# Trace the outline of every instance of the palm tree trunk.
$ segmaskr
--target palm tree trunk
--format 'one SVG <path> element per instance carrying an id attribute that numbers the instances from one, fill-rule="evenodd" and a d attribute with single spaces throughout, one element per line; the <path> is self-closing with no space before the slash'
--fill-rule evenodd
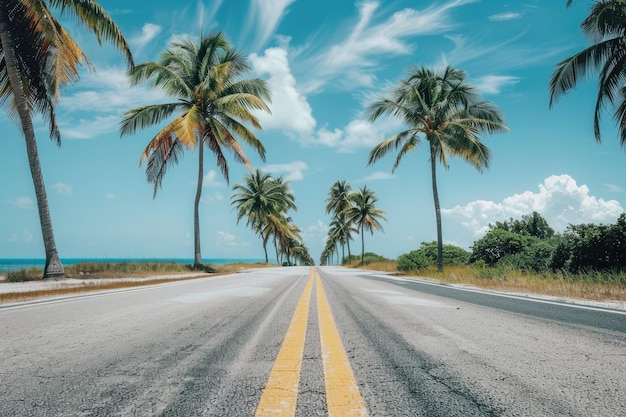
<path id="1" fill-rule="evenodd" d="M 200 239 L 199 210 L 199 206 L 203 184 L 203 164 L 204 142 L 201 136 L 198 145 L 199 149 L 198 176 L 197 187 L 194 205 L 194 268 L 202 267 L 202 261 Z"/>
<path id="2" fill-rule="evenodd" d="M 361 266 L 362 265 L 364 265 L 364 229 L 363 225 L 361 225 L 361 229 L 362 245 Z"/>
<path id="3" fill-rule="evenodd" d="M 436 221 L 437 228 L 438 248 L 438 252 L 437 266 L 439 272 L 443 272 L 444 266 L 443 262 L 442 241 L 442 226 L 439 200 L 436 177 L 436 156 L 434 147 L 431 142 L 430 150 L 431 150 L 430 154 L 432 182 L 433 195 L 435 207 Z"/>
<path id="4" fill-rule="evenodd" d="M 341 266 L 344 262 L 345 256 L 345 244 L 343 244 L 341 245 L 342 251 L 342 258 L 340 264 Z"/>
<path id="5" fill-rule="evenodd" d="M 40 222 L 46 255 L 46 261 L 43 278 L 65 278 L 64 269 L 57 252 L 44 182 L 39 159 L 33 125 L 20 74 L 18 73 L 16 57 L 14 53 L 14 46 L 9 27 L 9 17 L 6 2 L 3 2 L 0 12 L 0 40 L 5 58 L 6 69 L 25 139 L 29 164 L 34 185 Z"/>
<path id="6" fill-rule="evenodd" d="M 350 239 L 349 237 L 346 237 L 347 246 L 348 254 L 348 259 L 350 263 L 351 260 L 351 256 L 350 247 L 349 243 Z"/>
<path id="7" fill-rule="evenodd" d="M 265 262 L 266 264 L 269 263 L 268 261 L 267 244 L 267 243 L 264 239 L 263 241 L 263 246 L 265 257 Z"/>

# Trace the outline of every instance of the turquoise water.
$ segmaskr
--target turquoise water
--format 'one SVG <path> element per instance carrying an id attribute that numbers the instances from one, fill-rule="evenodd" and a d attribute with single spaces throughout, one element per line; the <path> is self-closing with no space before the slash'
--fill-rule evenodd
<path id="1" fill-rule="evenodd" d="M 193 264 L 193 258 L 135 258 L 62 258 L 61 261 L 64 266 L 69 266 L 84 262 L 95 263 L 149 262 L 174 262 L 184 264 Z M 29 268 L 44 268 L 45 264 L 45 259 L 41 258 L 0 258 L 0 272 L 12 271 Z M 203 263 L 207 264 L 220 265 L 232 263 L 247 263 L 264 262 L 264 259 L 248 258 L 204 258 Z"/>

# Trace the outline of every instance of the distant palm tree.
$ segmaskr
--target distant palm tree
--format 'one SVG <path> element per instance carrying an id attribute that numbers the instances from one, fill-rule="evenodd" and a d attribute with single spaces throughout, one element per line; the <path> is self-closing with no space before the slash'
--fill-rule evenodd
<path id="1" fill-rule="evenodd" d="M 9 0 L 0 2 L 0 54 L 3 58 L 0 62 L 0 102 L 8 111 L 8 116 L 15 120 L 24 135 L 29 163 L 35 191 L 46 256 L 43 278 L 63 278 L 65 273 L 57 251 L 45 187 L 39 159 L 32 118 L 34 112 L 40 113 L 49 125 L 50 137 L 60 145 L 61 137 L 56 120 L 55 105 L 61 87 L 79 79 L 78 67 L 83 64 L 90 65 L 83 51 L 50 11 L 50 7 L 56 9 L 60 15 L 67 14 L 77 17 L 78 22 L 94 33 L 99 41 L 103 39 L 110 42 L 124 54 L 128 63 L 132 68 L 133 62 L 131 52 L 120 30 L 111 18 L 98 3 L 92 0 L 75 1 L 63 0 Z"/>
<path id="2" fill-rule="evenodd" d="M 241 79 L 251 69 L 246 60 L 229 42 L 222 32 L 202 36 L 198 45 L 188 39 L 172 42 L 171 47 L 163 52 L 159 62 L 147 62 L 136 67 L 130 74 L 132 83 L 136 84 L 152 79 L 155 86 L 176 101 L 168 103 L 147 105 L 126 112 L 121 124 L 121 135 L 128 135 L 157 124 L 174 114 L 179 114 L 171 121 L 149 142 L 142 155 L 142 162 L 147 162 L 146 172 L 148 181 L 154 184 L 154 197 L 161 184 L 168 167 L 177 163 L 185 148 L 189 150 L 198 149 L 198 176 L 194 208 L 194 267 L 202 268 L 200 241 L 199 209 L 204 171 L 204 146 L 212 151 L 227 183 L 229 182 L 229 170 L 224 150 L 232 151 L 236 160 L 251 169 L 250 163 L 237 138 L 249 145 L 265 160 L 265 150 L 261 142 L 243 123 L 248 123 L 258 130 L 261 126 L 253 110 L 271 111 L 264 100 L 269 100 L 270 94 L 265 82 L 260 79 Z"/>
<path id="3" fill-rule="evenodd" d="M 626 77 L 626 0 L 596 0 L 591 8 L 589 16 L 581 23 L 581 30 L 592 42 L 591 46 L 558 63 L 550 81 L 550 108 L 561 97 L 573 89 L 581 82 L 586 79 L 591 70 L 599 71 L 598 82 L 598 91 L 594 115 L 594 133 L 597 141 L 601 142 L 600 121 L 600 115 L 603 109 L 608 105 L 615 107 L 614 118 L 618 125 L 621 146 L 626 148 L 626 86 L 624 81 Z M 570 7 L 575 0 L 568 0 L 566 6 Z"/>
<path id="4" fill-rule="evenodd" d="M 337 232 L 341 234 L 341 246 L 347 245 L 349 259 L 351 257 L 350 248 L 350 241 L 352 238 L 352 225 L 345 222 L 345 216 L 344 212 L 350 205 L 349 196 L 351 192 L 351 187 L 349 183 L 345 181 L 336 181 L 331 187 L 329 191 L 329 195 L 327 199 L 326 212 L 328 214 L 332 214 L 333 218 L 337 225 L 340 225 Z"/>
<path id="5" fill-rule="evenodd" d="M 383 230 L 382 226 L 378 220 L 386 220 L 384 211 L 376 208 L 375 204 L 378 200 L 373 191 L 364 186 L 357 191 L 350 194 L 349 198 L 352 205 L 345 210 L 347 221 L 351 222 L 359 228 L 361 236 L 362 244 L 361 265 L 364 265 L 364 232 L 369 231 L 373 234 L 374 230 Z"/>
<path id="6" fill-rule="evenodd" d="M 422 137 L 428 140 L 432 185 L 436 216 L 438 241 L 438 269 L 443 272 L 442 229 L 440 208 L 436 177 L 436 166 L 437 160 L 447 169 L 449 156 L 460 156 L 479 170 L 488 166 L 490 158 L 490 149 L 477 136 L 482 133 L 493 133 L 505 131 L 504 119 L 500 110 L 491 103 L 480 99 L 474 87 L 465 82 L 465 72 L 449 67 L 436 71 L 422 67 L 411 67 L 407 70 L 407 79 L 400 81 L 400 86 L 391 91 L 391 98 L 381 98 L 370 105 L 367 110 L 372 122 L 384 115 L 392 115 L 403 120 L 409 128 L 383 141 L 370 151 L 368 165 L 372 164 L 394 150 L 398 152 L 391 172 L 396 170 L 403 157 L 421 144 Z"/>

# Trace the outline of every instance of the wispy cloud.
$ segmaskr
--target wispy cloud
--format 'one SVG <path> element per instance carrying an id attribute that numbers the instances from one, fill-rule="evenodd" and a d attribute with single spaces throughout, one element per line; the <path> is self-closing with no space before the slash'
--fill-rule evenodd
<path id="1" fill-rule="evenodd" d="M 496 14 L 489 16 L 489 20 L 494 21 L 506 21 L 519 19 L 523 16 L 519 13 L 511 12 L 506 12 L 502 13 Z"/>
<path id="2" fill-rule="evenodd" d="M 284 179 L 287 181 L 300 181 L 304 179 L 304 171 L 308 170 L 308 167 L 306 163 L 302 161 L 294 161 L 294 162 L 282 164 L 273 164 L 267 165 L 261 169 L 262 171 L 273 174 L 286 174 Z"/>
<path id="3" fill-rule="evenodd" d="M 274 34 L 277 27 L 287 11 L 288 6 L 296 0 L 251 0 L 251 5 L 248 17 L 248 27 L 252 27 L 256 25 L 256 35 L 255 50 L 266 44 L 270 37 Z"/>
<path id="4" fill-rule="evenodd" d="M 519 77 L 509 76 L 487 75 L 480 78 L 474 84 L 478 90 L 479 90 L 484 94 L 499 94 L 504 87 L 509 87 L 514 86 L 519 83 L 520 79 Z"/>
<path id="5" fill-rule="evenodd" d="M 31 209 L 35 207 L 34 202 L 31 198 L 27 197 L 19 197 L 14 199 L 8 200 L 9 204 L 19 208 L 26 209 Z"/>
<path id="6" fill-rule="evenodd" d="M 29 243 L 33 242 L 34 238 L 32 233 L 31 233 L 27 230 L 26 230 L 21 234 L 14 233 L 7 238 L 8 243 L 9 242 L 18 243 Z"/>
<path id="7" fill-rule="evenodd" d="M 162 30 L 161 26 L 151 23 L 145 23 L 142 28 L 141 34 L 135 36 L 130 39 L 130 44 L 133 45 L 135 49 L 134 53 L 136 54 L 148 44 L 156 38 L 156 37 Z"/>
<path id="8" fill-rule="evenodd" d="M 217 172 L 213 170 L 209 170 L 205 175 L 203 179 L 203 187 L 212 188 L 218 188 L 226 186 L 225 182 L 220 181 L 219 176 Z"/>
<path id="9" fill-rule="evenodd" d="M 609 190 L 610 192 L 621 193 L 626 192 L 626 190 L 620 186 L 618 185 L 606 183 L 604 185 L 608 191 Z"/>
<path id="10" fill-rule="evenodd" d="M 59 195 L 68 197 L 72 195 L 72 187 L 68 185 L 61 182 L 56 182 L 52 187 Z"/>
<path id="11" fill-rule="evenodd" d="M 450 17 L 450 12 L 455 9 L 464 5 L 475 2 L 475 0 L 454 0 L 441 5 L 434 5 L 422 10 L 417 10 L 409 8 L 396 12 L 381 23 L 377 23 L 379 3 L 374 1 L 367 1 L 359 4 L 359 18 L 347 37 L 324 51 L 321 56 L 317 56 L 311 60 L 315 63 L 311 85 L 319 88 L 331 79 L 339 77 L 344 84 L 354 86 L 372 86 L 375 79 L 375 72 L 380 65 L 377 58 L 387 56 L 409 55 L 413 50 L 413 46 L 408 41 L 417 36 L 430 34 L 443 33 L 456 26 Z"/>
<path id="12" fill-rule="evenodd" d="M 366 182 L 370 181 L 387 180 L 395 178 L 395 175 L 389 172 L 379 171 L 373 173 L 358 180 L 355 182 Z"/>

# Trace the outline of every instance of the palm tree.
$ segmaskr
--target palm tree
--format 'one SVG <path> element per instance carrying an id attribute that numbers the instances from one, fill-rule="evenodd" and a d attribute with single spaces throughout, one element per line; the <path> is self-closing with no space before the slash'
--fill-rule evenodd
<path id="1" fill-rule="evenodd" d="M 360 230 L 362 244 L 361 265 L 364 265 L 364 232 L 369 231 L 373 234 L 374 230 L 378 230 L 382 231 L 382 226 L 378 220 L 386 220 L 384 211 L 375 207 L 375 204 L 378 200 L 373 191 L 364 186 L 356 192 L 350 194 L 349 198 L 352 205 L 345 210 L 347 221 L 356 225 Z"/>
<path id="2" fill-rule="evenodd" d="M 550 81 L 550 108 L 561 97 L 573 89 L 581 82 L 586 79 L 591 70 L 599 71 L 598 82 L 598 90 L 594 115 L 594 133 L 597 141 L 601 142 L 600 121 L 602 110 L 609 105 L 615 107 L 614 118 L 618 125 L 621 146 L 626 148 L 626 86 L 624 82 L 626 75 L 626 0 L 596 0 L 591 8 L 590 13 L 580 26 L 582 31 L 591 41 L 592 45 L 557 64 Z M 566 6 L 570 7 L 575 0 L 568 0 Z"/>
<path id="3" fill-rule="evenodd" d="M 474 166 L 480 171 L 489 164 L 490 150 L 477 136 L 482 133 L 494 133 L 506 130 L 502 113 L 496 106 L 489 102 L 481 100 L 474 87 L 465 82 L 465 72 L 449 67 L 436 71 L 422 67 L 411 67 L 407 70 L 407 79 L 400 81 L 400 86 L 391 91 L 391 98 L 381 98 L 366 108 L 372 122 L 384 115 L 392 115 L 402 119 L 409 128 L 383 141 L 370 151 L 368 165 L 372 164 L 393 150 L 398 151 L 392 170 L 394 172 L 405 155 L 419 146 L 423 137 L 428 141 L 433 195 L 435 207 L 438 241 L 438 269 L 443 272 L 442 233 L 441 217 L 436 177 L 436 164 L 438 160 L 447 170 L 450 156 L 459 156 Z"/>
<path id="4" fill-rule="evenodd" d="M 229 170 L 224 150 L 232 151 L 235 159 L 251 169 L 251 165 L 237 137 L 258 152 L 261 159 L 265 161 L 265 150 L 261 142 L 243 123 L 248 123 L 258 130 L 261 126 L 253 110 L 271 111 L 264 100 L 269 100 L 270 94 L 265 82 L 260 79 L 246 79 L 240 78 L 251 70 L 248 62 L 229 42 L 222 32 L 202 36 L 198 44 L 189 39 L 172 42 L 170 48 L 163 51 L 159 62 L 148 62 L 135 67 L 130 73 L 132 83 L 136 84 L 152 79 L 153 85 L 172 98 L 172 102 L 142 106 L 126 112 L 121 123 L 121 135 L 128 135 L 157 124 L 177 112 L 175 117 L 152 138 L 143 152 L 141 162 L 147 162 L 146 169 L 147 181 L 154 184 L 154 198 L 169 166 L 177 163 L 185 148 L 189 150 L 198 149 L 198 164 L 197 185 L 194 206 L 194 267 L 202 268 L 200 241 L 199 209 L 204 171 L 204 146 L 215 154 L 218 166 L 228 184 Z"/>
<path id="5" fill-rule="evenodd" d="M 349 183 L 345 181 L 336 181 L 331 187 L 329 191 L 329 195 L 327 199 L 326 212 L 328 214 L 332 212 L 333 220 L 338 222 L 341 226 L 339 229 L 342 236 L 342 246 L 347 245 L 349 259 L 351 257 L 350 248 L 352 225 L 345 222 L 345 217 L 344 212 L 350 205 L 349 196 L 351 192 L 351 187 Z"/>
<path id="6" fill-rule="evenodd" d="M 35 191 L 46 256 L 43 278 L 64 278 L 65 273 L 57 251 L 32 120 L 33 113 L 40 113 L 49 126 L 51 139 L 60 145 L 61 137 L 56 120 L 55 105 L 61 87 L 79 79 L 78 67 L 84 64 L 91 66 L 82 50 L 51 12 L 50 7 L 55 8 L 58 12 L 72 15 L 101 41 L 106 40 L 123 52 L 130 68 L 133 64 L 131 52 L 120 30 L 110 17 L 98 3 L 92 0 L 75 1 L 65 0 L 0 0 L 0 54 L 5 58 L 0 61 L 0 101 L 8 110 L 8 114 L 16 123 L 24 135 L 29 163 Z"/>
<path id="7" fill-rule="evenodd" d="M 238 193 L 232 195 L 231 199 L 231 203 L 237 210 L 237 223 L 245 216 L 248 218 L 246 225 L 250 227 L 258 234 L 262 237 L 265 260 L 268 264 L 267 243 L 270 234 L 264 237 L 263 232 L 269 230 L 265 227 L 279 217 L 288 210 L 296 208 L 294 195 L 282 178 L 276 179 L 258 169 L 253 173 L 244 175 L 245 185 L 237 184 L 232 189 Z"/>

